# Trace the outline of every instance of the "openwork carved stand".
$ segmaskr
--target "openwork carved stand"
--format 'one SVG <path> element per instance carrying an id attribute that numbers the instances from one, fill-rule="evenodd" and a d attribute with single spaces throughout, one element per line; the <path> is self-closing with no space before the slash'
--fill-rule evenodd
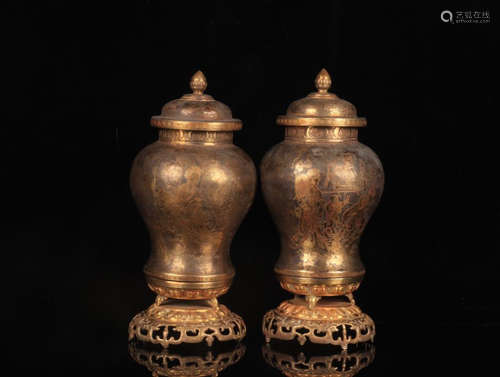
<path id="1" fill-rule="evenodd" d="M 157 296 L 156 302 L 146 310 L 136 315 L 129 324 L 129 340 L 134 339 L 167 347 L 173 344 L 206 342 L 208 346 L 212 345 L 215 339 L 219 341 L 241 340 L 246 334 L 246 326 L 241 317 L 229 310 L 226 306 L 218 304 L 216 299 L 197 301 L 187 301 L 169 300 Z"/>
<path id="2" fill-rule="evenodd" d="M 375 334 L 375 326 L 373 320 L 361 311 L 350 295 L 350 301 L 348 302 L 332 299 L 319 300 L 318 296 L 306 296 L 305 298 L 297 296 L 293 299 L 284 301 L 276 308 L 266 313 L 263 322 L 263 332 L 267 343 L 273 338 L 283 340 L 291 340 L 296 339 L 303 346 L 308 340 L 314 343 L 337 345 L 346 350 L 349 344 L 353 344 L 373 341 Z"/>

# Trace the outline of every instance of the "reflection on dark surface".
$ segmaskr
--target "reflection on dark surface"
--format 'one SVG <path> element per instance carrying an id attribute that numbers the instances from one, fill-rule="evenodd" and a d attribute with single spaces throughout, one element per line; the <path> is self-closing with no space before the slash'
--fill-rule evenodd
<path id="1" fill-rule="evenodd" d="M 370 343 L 358 346 L 354 351 L 345 350 L 323 354 L 315 353 L 316 351 L 307 352 L 305 347 L 295 352 L 285 349 L 278 349 L 268 344 L 262 346 L 262 355 L 266 362 L 288 377 L 323 376 L 335 376 L 350 377 L 355 375 L 362 369 L 371 364 L 375 356 L 375 348 L 373 344 Z"/>
<path id="2" fill-rule="evenodd" d="M 131 342 L 129 345 L 129 353 L 133 360 L 144 366 L 151 372 L 153 377 L 160 376 L 184 376 L 188 377 L 195 376 L 217 376 L 219 372 L 236 363 L 242 358 L 245 353 L 246 348 L 242 343 L 238 344 L 232 349 L 221 349 L 216 347 L 202 350 L 196 349 L 189 351 L 189 349 L 157 348 L 150 347 L 137 342 Z"/>

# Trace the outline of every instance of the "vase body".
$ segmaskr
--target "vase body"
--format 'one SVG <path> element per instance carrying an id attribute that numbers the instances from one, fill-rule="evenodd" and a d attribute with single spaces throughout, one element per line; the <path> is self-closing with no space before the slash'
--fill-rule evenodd
<path id="1" fill-rule="evenodd" d="M 283 288 L 291 292 L 303 295 L 332 296 L 348 294 L 357 289 L 365 272 L 359 253 L 359 244 L 361 233 L 378 204 L 383 188 L 384 177 L 382 166 L 377 156 L 371 149 L 357 141 L 357 128 L 316 127 L 285 127 L 285 140 L 272 148 L 264 157 L 261 166 L 262 189 L 266 202 L 280 233 L 281 251 L 275 270 Z"/>
<path id="2" fill-rule="evenodd" d="M 131 173 L 131 190 L 140 212 L 148 227 L 152 250 L 144 270 L 149 287 L 159 295 L 179 299 L 209 299 L 221 295 L 229 289 L 234 273 L 229 254 L 231 241 L 253 200 L 256 178 L 253 162 L 243 151 L 232 143 L 232 132 L 193 131 L 179 130 L 160 130 L 159 140 L 141 151 L 134 161 Z"/>

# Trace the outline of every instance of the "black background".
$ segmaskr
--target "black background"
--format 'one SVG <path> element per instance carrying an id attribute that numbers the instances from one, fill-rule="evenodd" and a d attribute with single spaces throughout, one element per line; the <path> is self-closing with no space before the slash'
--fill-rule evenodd
<path id="1" fill-rule="evenodd" d="M 495 57 L 498 46 L 496 14 L 488 2 L 437 5 L 336 2 L 201 2 L 188 1 L 84 2 L 53 1 L 33 4 L 11 3 L 5 18 L 4 43 L 11 66 L 5 71 L 11 97 L 4 120 L 5 217 L 9 220 L 3 247 L 9 287 L 14 287 L 15 309 L 5 311 L 13 352 L 22 360 L 19 372 L 46 369 L 53 375 L 148 375 L 147 370 L 132 363 L 127 354 L 127 325 L 132 316 L 153 302 L 141 271 L 149 252 L 148 235 L 129 192 L 128 175 L 134 156 L 157 137 L 149 118 L 159 113 L 163 104 L 188 92 L 189 77 L 199 68 L 208 76 L 208 93 L 231 107 L 234 116 L 244 121 L 244 129 L 235 135 L 235 143 L 248 153 L 257 166 L 266 150 L 283 139 L 283 129 L 275 125 L 276 116 L 285 112 L 288 104 L 312 91 L 315 76 L 323 66 L 332 74 L 334 92 L 356 105 L 359 115 L 368 117 L 368 127 L 360 131 L 360 140 L 378 153 L 386 173 L 386 186 L 381 202 L 361 240 L 361 253 L 368 273 L 355 298 L 377 323 L 376 362 L 359 375 L 400 375 L 420 368 L 426 373 L 484 373 L 493 362 L 499 334 L 499 201 L 497 136 L 498 114 L 493 116 L 493 85 L 498 67 Z M 249 329 L 245 359 L 224 373 L 228 375 L 280 375 L 262 361 L 260 322 L 264 313 L 290 295 L 281 290 L 271 271 L 279 252 L 279 238 L 258 189 L 255 201 L 232 243 L 232 260 L 237 272 L 231 291 L 219 300 L 244 317 Z M 442 10 L 490 10 L 490 24 L 444 24 L 439 18 Z"/>

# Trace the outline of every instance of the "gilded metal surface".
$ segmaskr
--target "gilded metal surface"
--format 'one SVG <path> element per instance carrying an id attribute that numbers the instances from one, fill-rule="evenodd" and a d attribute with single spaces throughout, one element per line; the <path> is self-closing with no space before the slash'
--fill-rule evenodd
<path id="1" fill-rule="evenodd" d="M 300 295 L 309 296 L 331 296 L 346 295 L 356 290 L 359 286 L 360 282 L 346 284 L 342 283 L 333 283 L 329 285 L 325 284 L 311 284 L 310 285 L 311 281 L 307 282 L 310 284 L 295 284 L 288 281 L 282 280 L 280 284 L 282 288 L 292 293 Z"/>
<path id="2" fill-rule="evenodd" d="M 190 85 L 193 93 L 187 94 L 180 98 L 169 102 L 165 104 L 160 115 L 152 117 L 151 124 L 156 127 L 162 128 L 198 131 L 230 131 L 242 129 L 242 122 L 237 119 L 233 119 L 231 111 L 226 105 L 213 99 L 213 97 L 203 93 L 207 86 L 207 82 L 205 77 L 200 70 L 192 77 Z"/>
<path id="3" fill-rule="evenodd" d="M 315 79 L 315 83 L 317 91 L 310 94 L 306 97 L 293 102 L 288 108 L 286 115 L 279 116 L 277 120 L 277 124 L 287 126 L 307 127 L 316 126 L 343 127 L 362 127 L 366 125 L 366 119 L 357 116 L 356 108 L 350 103 L 341 99 L 335 94 L 328 92 L 332 82 L 330 76 L 326 70 L 322 69 Z"/>
<path id="4" fill-rule="evenodd" d="M 170 302 L 158 296 L 158 300 L 146 310 L 136 315 L 129 324 L 129 341 L 134 339 L 153 344 L 158 344 L 166 348 L 170 345 L 185 343 L 200 343 L 205 341 L 208 346 L 212 345 L 215 339 L 219 341 L 242 340 L 246 334 L 246 327 L 243 319 L 222 305 L 218 305 L 216 298 L 209 301 L 198 301 Z"/>
<path id="5" fill-rule="evenodd" d="M 270 150 L 264 157 L 261 164 L 261 178 L 263 194 L 281 236 L 281 252 L 275 270 L 282 287 L 295 294 L 309 296 L 328 296 L 349 295 L 358 288 L 365 273 L 359 254 L 359 242 L 361 234 L 379 202 L 383 189 L 384 175 L 382 166 L 374 151 L 357 141 L 357 128 L 366 123 L 366 119 L 357 117 L 356 107 L 328 92 L 331 81 L 327 72 L 322 70 L 316 79 L 317 92 L 291 104 L 285 116 L 278 118 L 278 124 L 285 125 L 285 139 Z M 343 121 L 342 125 L 335 123 L 339 118 Z M 302 123 L 307 118 L 313 123 Z"/>
<path id="6" fill-rule="evenodd" d="M 297 355 L 293 355 L 273 350 L 271 346 L 268 344 L 262 347 L 262 352 L 264 359 L 268 364 L 277 369 L 287 377 L 351 377 L 355 375 L 362 369 L 366 367 L 372 363 L 375 357 L 375 346 L 369 346 L 355 352 L 348 352 L 344 350 L 341 352 L 328 355 L 306 357 L 302 352 Z"/>
<path id="7" fill-rule="evenodd" d="M 129 354 L 137 363 L 144 366 L 151 372 L 153 377 L 161 376 L 172 377 L 192 377 L 215 376 L 222 371 L 230 366 L 235 364 L 243 357 L 246 349 L 244 345 L 238 344 L 236 348 L 228 352 L 219 353 L 215 355 L 210 351 L 203 355 L 184 355 L 172 353 L 166 350 L 160 351 L 155 351 L 138 347 L 136 343 L 129 343 Z"/>
<path id="8" fill-rule="evenodd" d="M 268 343 L 271 339 L 290 340 L 296 339 L 303 346 L 308 340 L 313 343 L 337 345 L 346 350 L 350 344 L 373 342 L 375 334 L 375 326 L 373 320 L 361 311 L 354 301 L 349 302 L 320 300 L 314 296 L 307 302 L 302 296 L 282 302 L 278 307 L 266 313 L 263 320 L 263 333 Z"/>
<path id="9" fill-rule="evenodd" d="M 209 300 L 226 293 L 231 284 L 234 272 L 229 255 L 231 240 L 253 201 L 256 181 L 256 172 L 252 161 L 243 151 L 233 144 L 233 130 L 241 128 L 241 122 L 232 118 L 231 109 L 204 93 L 206 81 L 202 72 L 196 72 L 191 81 L 192 93 L 164 105 L 161 116 L 151 118 L 153 126 L 160 127 L 158 141 L 144 148 L 135 159 L 130 176 L 131 191 L 149 231 L 152 251 L 144 269 L 148 286 L 157 294 L 163 297 L 188 300 Z M 183 317 L 178 317 L 179 325 L 182 325 Z"/>

